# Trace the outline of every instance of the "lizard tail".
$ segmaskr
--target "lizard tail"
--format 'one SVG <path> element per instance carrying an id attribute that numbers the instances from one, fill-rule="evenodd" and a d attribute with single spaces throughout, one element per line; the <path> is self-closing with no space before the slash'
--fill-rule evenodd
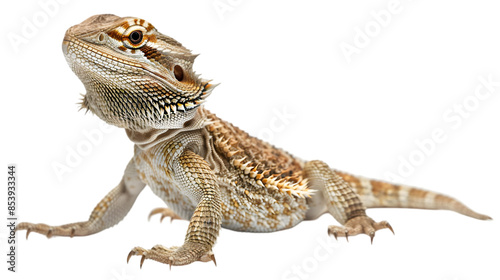
<path id="1" fill-rule="evenodd" d="M 476 212 L 459 201 L 451 197 L 434 192 L 411 187 L 402 185 L 393 184 L 352 175 L 342 172 L 336 171 L 342 178 L 350 184 L 361 198 L 364 205 L 368 208 L 379 208 L 384 207 L 405 208 L 436 209 L 451 210 L 470 217 L 482 220 L 489 220 L 493 218 Z"/>

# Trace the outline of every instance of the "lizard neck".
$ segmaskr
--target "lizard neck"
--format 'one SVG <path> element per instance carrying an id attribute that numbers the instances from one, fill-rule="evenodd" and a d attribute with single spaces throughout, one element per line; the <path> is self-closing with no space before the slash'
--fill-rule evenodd
<path id="1" fill-rule="evenodd" d="M 200 129 L 204 127 L 208 124 L 207 115 L 209 112 L 202 107 L 201 107 L 196 110 L 194 117 L 184 122 L 179 128 L 163 129 L 150 128 L 140 129 L 125 129 L 126 133 L 130 140 L 136 144 L 141 150 L 146 150 L 154 146 L 159 143 L 167 141 L 171 139 L 180 133 L 183 132 L 191 131 Z"/>

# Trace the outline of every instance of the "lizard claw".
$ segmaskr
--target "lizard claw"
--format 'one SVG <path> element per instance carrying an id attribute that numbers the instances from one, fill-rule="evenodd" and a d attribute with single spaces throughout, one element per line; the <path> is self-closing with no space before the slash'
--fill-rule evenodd
<path id="1" fill-rule="evenodd" d="M 383 222 L 377 223 L 378 225 L 378 227 L 383 228 L 388 228 L 394 235 L 395 233 L 391 225 L 386 221 L 381 221 Z"/>
<path id="2" fill-rule="evenodd" d="M 217 265 L 216 260 L 214 255 L 213 252 L 211 256 L 210 256 L 215 265 L 216 267 Z"/>
<path id="3" fill-rule="evenodd" d="M 28 240 L 29 235 L 31 231 L 31 228 L 27 228 L 26 235 L 26 240 Z"/>
<path id="4" fill-rule="evenodd" d="M 127 258 L 127 264 L 128 264 L 131 257 L 131 256 L 135 255 L 134 254 L 133 250 L 131 250 L 128 255 Z"/>
<path id="5" fill-rule="evenodd" d="M 336 240 L 338 240 L 338 233 L 336 229 L 331 229 L 329 226 L 328 230 L 328 234 L 330 235 L 333 235 Z"/>
<path id="6" fill-rule="evenodd" d="M 165 217 L 170 217 L 170 222 L 171 222 L 176 219 L 183 219 L 170 209 L 168 208 L 154 208 L 150 213 L 148 217 L 148 222 L 152 216 L 157 214 L 161 214 L 160 222 L 162 222 Z"/>
<path id="7" fill-rule="evenodd" d="M 127 257 L 127 263 L 129 263 L 130 258 L 135 255 L 141 255 L 140 266 L 141 269 L 146 258 L 147 250 L 144 249 L 140 247 L 134 247 L 129 253 Z"/>
<path id="8" fill-rule="evenodd" d="M 334 226 L 330 226 L 328 229 L 328 234 L 334 236 L 336 240 L 338 240 L 339 230 L 343 229 L 340 227 Z M 348 238 L 349 233 L 348 229 L 344 229 L 344 232 L 342 236 L 345 236 L 347 241 L 349 241 Z"/>
<path id="9" fill-rule="evenodd" d="M 349 219 L 344 226 L 329 226 L 328 233 L 333 235 L 337 239 L 338 236 L 345 236 L 347 241 L 349 235 L 352 236 L 363 233 L 369 235 L 372 245 L 376 231 L 384 228 L 388 228 L 394 235 L 394 231 L 391 225 L 386 221 L 379 222 L 375 222 L 370 218 L 366 216 L 360 216 Z"/>
<path id="10" fill-rule="evenodd" d="M 140 247 L 134 247 L 129 253 L 127 257 L 127 263 L 129 263 L 130 258 L 135 255 L 140 255 L 144 257 L 145 257 L 144 252 L 145 254 L 146 250 Z M 143 259 L 141 259 L 141 269 L 142 267 Z"/>

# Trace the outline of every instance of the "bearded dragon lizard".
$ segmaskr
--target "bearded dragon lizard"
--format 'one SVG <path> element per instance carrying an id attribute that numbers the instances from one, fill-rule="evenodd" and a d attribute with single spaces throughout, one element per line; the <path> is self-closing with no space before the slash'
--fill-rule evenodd
<path id="1" fill-rule="evenodd" d="M 62 45 L 64 55 L 70 67 L 87 89 L 80 107 L 92 112 L 106 122 L 125 129 L 130 140 L 135 143 L 134 156 L 130 161 L 119 184 L 97 204 L 87 221 L 54 226 L 44 224 L 20 223 L 16 230 L 26 230 L 26 239 L 32 231 L 48 236 L 84 236 L 96 233 L 113 226 L 125 217 L 141 191 L 148 185 L 170 208 L 155 208 L 150 215 L 161 214 L 161 218 L 167 217 L 190 220 L 184 244 L 177 247 L 154 246 L 150 249 L 135 247 L 129 253 L 127 263 L 132 256 L 141 256 L 141 267 L 146 258 L 170 265 L 184 265 L 197 261 L 216 261 L 212 250 L 221 227 L 238 231 L 269 232 L 291 228 L 304 220 L 313 220 L 325 213 L 330 213 L 342 226 L 328 226 L 328 233 L 336 238 L 365 234 L 369 235 L 372 241 L 376 231 L 385 228 L 394 231 L 387 221 L 376 222 L 366 215 L 366 208 L 386 207 L 436 209 L 448 209 L 477 219 L 486 220 L 491 218 L 473 211 L 460 202 L 450 197 L 425 190 L 364 178 L 333 169 L 321 160 L 305 161 L 254 137 L 218 117 L 201 106 L 216 86 L 195 74 L 192 68 L 196 55 L 172 38 L 161 33 L 150 23 L 140 18 L 108 15 L 93 16 L 67 30 Z"/>

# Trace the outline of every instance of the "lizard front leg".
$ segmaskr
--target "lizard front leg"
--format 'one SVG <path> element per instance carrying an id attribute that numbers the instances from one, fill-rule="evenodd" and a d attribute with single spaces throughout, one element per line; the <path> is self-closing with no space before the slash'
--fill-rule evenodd
<path id="1" fill-rule="evenodd" d="M 27 239 L 31 231 L 45 235 L 49 238 L 53 236 L 84 236 L 93 234 L 115 225 L 124 218 L 131 208 L 140 192 L 144 189 L 145 185 L 139 178 L 134 162 L 130 161 L 124 173 L 124 175 L 120 183 L 104 197 L 94 209 L 87 221 L 73 223 L 57 226 L 50 226 L 45 224 L 21 223 L 17 226 L 16 230 L 27 230 L 26 237 Z"/>
<path id="2" fill-rule="evenodd" d="M 318 194 L 308 201 L 311 206 L 308 216 L 309 219 L 314 218 L 322 214 L 322 210 L 326 205 L 326 209 L 342 226 L 329 226 L 328 233 L 336 237 L 341 236 L 347 237 L 363 233 L 369 235 L 372 242 L 376 231 L 380 229 L 387 228 L 394 232 L 389 223 L 385 221 L 379 222 L 374 222 L 371 218 L 366 215 L 365 208 L 360 198 L 346 181 L 331 169 L 324 162 L 315 160 L 305 163 L 304 171 L 305 177 L 309 180 L 309 184 L 312 189 L 318 190 Z"/>
<path id="3" fill-rule="evenodd" d="M 178 247 L 176 246 L 168 248 L 158 244 L 149 250 L 138 247 L 133 248 L 128 256 L 127 261 L 134 255 L 141 255 L 141 268 L 145 259 L 151 259 L 163 263 L 176 266 L 189 264 L 195 261 L 201 261 L 206 262 L 212 260 L 215 264 L 215 259 L 211 250 L 217 238 L 221 225 L 221 201 L 219 188 L 216 182 L 216 177 L 206 161 L 201 157 L 195 153 L 189 150 L 185 150 L 174 164 L 174 175 L 177 183 L 182 187 L 186 194 L 198 203 L 191 218 L 183 246 Z"/>

